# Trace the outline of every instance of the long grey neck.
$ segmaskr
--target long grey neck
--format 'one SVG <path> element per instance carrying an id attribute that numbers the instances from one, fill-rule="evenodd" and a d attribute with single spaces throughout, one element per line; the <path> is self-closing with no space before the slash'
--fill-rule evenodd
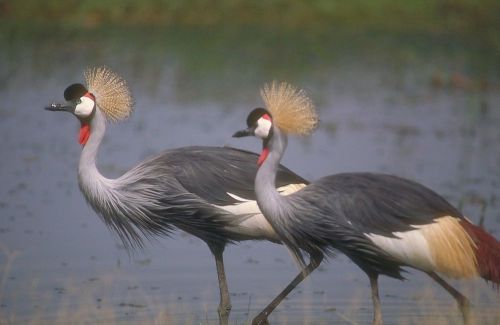
<path id="1" fill-rule="evenodd" d="M 276 176 L 281 159 L 287 146 L 287 136 L 277 128 L 273 126 L 273 134 L 267 145 L 269 149 L 269 154 L 258 170 L 255 181 L 255 190 L 258 204 L 264 215 L 273 226 L 275 222 L 282 214 L 283 209 L 286 205 L 286 199 L 278 193 L 275 184 Z"/>
<path id="2" fill-rule="evenodd" d="M 173 229 L 171 224 L 175 221 L 176 213 L 167 214 L 168 209 L 159 209 L 165 207 L 162 201 L 168 197 L 169 189 L 166 181 L 158 177 L 152 177 L 151 170 L 140 166 L 135 168 L 116 179 L 108 179 L 101 175 L 96 166 L 96 158 L 98 150 L 104 136 L 106 127 L 106 118 L 100 110 L 96 109 L 95 115 L 90 123 L 90 136 L 87 142 L 83 147 L 79 164 L 78 174 L 79 186 L 87 201 L 109 227 L 118 234 L 126 248 L 141 247 L 143 243 L 143 238 L 147 237 L 152 234 L 167 234 Z"/>
<path id="3" fill-rule="evenodd" d="M 97 107 L 95 113 L 95 114 L 90 123 L 90 136 L 87 142 L 84 146 L 82 150 L 79 165 L 78 174 L 80 187 L 87 197 L 88 192 L 94 192 L 96 186 L 102 187 L 104 185 L 110 185 L 111 180 L 107 179 L 101 175 L 96 166 L 96 158 L 98 150 L 104 136 L 106 128 L 106 123 L 105 116 Z"/>
<path id="4" fill-rule="evenodd" d="M 140 235 L 133 226 L 139 225 L 146 219 L 143 211 L 138 207 L 129 205 L 130 199 L 124 197 L 125 193 L 119 189 L 122 184 L 120 178 L 116 179 L 109 179 L 101 175 L 96 165 L 96 158 L 99 147 L 103 139 L 106 128 L 106 120 L 104 114 L 96 107 L 95 115 L 90 123 L 90 136 L 87 142 L 83 147 L 80 159 L 78 171 L 78 180 L 80 188 L 87 201 L 93 208 L 107 225 L 119 235 L 125 247 L 138 247 L 142 246 L 142 241 Z M 133 219 L 135 215 L 137 219 Z"/>
<path id="5" fill-rule="evenodd" d="M 275 183 L 276 177 L 280 162 L 287 145 L 287 136 L 277 128 L 273 126 L 273 135 L 267 145 L 269 149 L 269 154 L 258 170 L 255 181 L 255 191 L 258 205 L 267 220 L 278 234 L 299 266 L 303 269 L 306 265 L 302 254 L 300 248 L 293 235 L 293 229 L 288 226 L 294 223 L 294 210 L 291 205 L 290 196 L 283 196 L 277 191 Z"/>

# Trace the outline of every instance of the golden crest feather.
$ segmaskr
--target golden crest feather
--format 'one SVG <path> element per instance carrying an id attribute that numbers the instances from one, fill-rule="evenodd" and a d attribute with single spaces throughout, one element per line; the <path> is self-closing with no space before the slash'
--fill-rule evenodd
<path id="1" fill-rule="evenodd" d="M 95 96 L 97 105 L 105 115 L 107 119 L 114 122 L 123 120 L 129 117 L 133 109 L 133 98 L 125 80 L 117 74 L 106 67 L 96 67 L 92 68 L 87 68 L 84 74 L 88 91 Z"/>
<path id="2" fill-rule="evenodd" d="M 291 134 L 306 135 L 312 133 L 318 124 L 318 115 L 312 102 L 306 94 L 304 90 L 296 88 L 285 82 L 279 82 L 274 81 L 270 84 L 265 84 L 261 91 L 261 96 L 265 104 L 267 110 L 271 113 L 273 122 L 279 128 L 286 133 Z"/>

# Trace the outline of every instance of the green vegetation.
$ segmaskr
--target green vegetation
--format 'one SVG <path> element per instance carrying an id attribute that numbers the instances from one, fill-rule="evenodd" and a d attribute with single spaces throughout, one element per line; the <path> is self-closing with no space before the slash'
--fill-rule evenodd
<path id="1" fill-rule="evenodd" d="M 291 27 L 300 27 L 306 25 L 329 26 L 333 25 L 360 28 L 370 28 L 443 32 L 472 32 L 480 30 L 492 32 L 500 26 L 499 14 L 500 10 L 500 2 L 493 0 L 411 0 L 407 1 L 393 0 L 353 0 L 349 1 L 333 0 L 280 0 L 260 1 L 226 0 L 209 1 L 201 0 L 106 0 L 67 1 L 53 0 L 26 0 L 18 1 L 0 0 L 0 20 L 30 23 L 52 23 L 92 27 L 104 24 L 127 25 L 217 25 L 225 24 L 249 25 L 275 25 Z"/>
<path id="2" fill-rule="evenodd" d="M 161 92 L 162 69 L 171 69 L 176 81 L 178 100 L 201 100 L 205 98 L 229 98 L 227 88 L 237 92 L 247 88 L 249 97 L 263 82 L 272 79 L 283 79 L 299 83 L 315 79 L 319 85 L 314 88 L 320 96 L 322 84 L 328 85 L 333 76 L 343 75 L 344 83 L 359 86 L 365 80 L 370 81 L 370 71 L 361 72 L 356 68 L 361 65 L 377 71 L 390 71 L 391 78 L 383 81 L 396 88 L 411 81 L 437 89 L 458 89 L 472 91 L 499 88 L 500 19 L 496 19 L 500 10 L 500 2 L 488 0 L 413 0 L 407 1 L 385 0 L 375 1 L 303 0 L 252 2 L 222 0 L 209 2 L 177 0 L 133 0 L 86 1 L 32 0 L 12 1 L 0 0 L 0 60 L 5 63 L 0 72 L 0 90 L 22 65 L 42 76 L 59 71 L 69 74 L 70 66 L 60 64 L 71 57 L 72 67 L 107 64 L 143 78 L 148 92 Z"/>
<path id="3" fill-rule="evenodd" d="M 485 42 L 481 37 L 421 32 L 362 30 L 330 27 L 320 28 L 269 28 L 262 26 L 145 26 L 124 26 L 104 25 L 90 29 L 73 26 L 62 27 L 46 24 L 38 28 L 30 25 L 0 24 L 0 61 L 4 63 L 0 73 L 0 89 L 22 70 L 30 72 L 31 83 L 46 82 L 43 77 L 61 73 L 68 79 L 79 77 L 84 66 L 107 65 L 143 82 L 144 89 L 134 88 L 153 96 L 164 92 L 164 76 L 169 75 L 174 81 L 176 100 L 182 102 L 216 100 L 225 102 L 228 106 L 246 96 L 252 97 L 263 82 L 276 79 L 298 84 L 309 83 L 319 102 L 334 79 L 341 78 L 342 82 L 336 87 L 355 87 L 361 93 L 377 89 L 382 84 L 390 89 L 401 89 L 401 84 L 412 89 L 460 90 L 474 92 L 499 88 L 500 64 L 498 57 L 500 43 Z M 71 65 L 60 64 L 70 59 Z M 374 80 L 373 75 L 383 76 Z M 175 100 L 169 94 L 168 101 Z M 41 80 L 32 80 L 39 75 Z"/>

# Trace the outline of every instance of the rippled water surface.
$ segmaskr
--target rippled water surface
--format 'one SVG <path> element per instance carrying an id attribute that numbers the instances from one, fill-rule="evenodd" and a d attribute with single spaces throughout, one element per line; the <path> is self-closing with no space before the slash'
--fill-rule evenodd
<path id="1" fill-rule="evenodd" d="M 148 323 L 217 324 L 218 287 L 213 257 L 202 241 L 179 232 L 173 238 L 159 238 L 143 250 L 129 255 L 82 198 L 77 185 L 76 172 L 80 149 L 77 142 L 78 122 L 68 114 L 45 112 L 43 106 L 62 99 L 62 91 L 71 83 L 82 82 L 84 67 L 106 64 L 129 81 L 136 103 L 134 115 L 124 123 L 111 125 L 98 155 L 98 166 L 106 177 L 116 177 L 149 155 L 166 148 L 194 145 L 227 145 L 258 151 L 260 145 L 255 139 L 235 140 L 230 135 L 243 127 L 248 111 L 262 105 L 258 91 L 262 83 L 275 79 L 289 81 L 305 89 L 315 101 L 322 121 L 318 130 L 310 138 L 291 138 L 283 163 L 310 180 L 329 174 L 348 171 L 370 171 L 389 172 L 419 181 L 458 205 L 474 223 L 482 223 L 496 238 L 500 238 L 500 65 L 492 50 L 478 41 L 423 35 L 391 35 L 334 31 L 288 32 L 228 29 L 152 30 L 135 29 L 76 32 L 54 30 L 22 32 L 4 31 L 0 56 L 0 240 L 0 323 Z M 327 262 L 285 300 L 270 318 L 271 323 L 354 324 L 370 322 L 372 315 L 369 283 L 363 272 L 341 255 Z M 264 242 L 244 242 L 226 249 L 225 259 L 233 308 L 230 319 L 232 324 L 246 324 L 298 271 L 284 247 Z M 461 319 L 452 299 L 423 274 L 411 270 L 405 283 L 382 277 L 380 286 L 384 319 L 388 324 L 455 323 Z M 451 281 L 472 300 L 482 324 L 500 323 L 499 295 L 481 280 Z"/>

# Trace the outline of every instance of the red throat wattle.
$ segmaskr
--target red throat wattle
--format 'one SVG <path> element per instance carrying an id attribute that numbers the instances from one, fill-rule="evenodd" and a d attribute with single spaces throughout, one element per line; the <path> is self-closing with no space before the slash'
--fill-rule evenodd
<path id="1" fill-rule="evenodd" d="M 258 159 L 257 165 L 259 166 L 263 165 L 262 164 L 266 159 L 269 153 L 269 149 L 268 147 L 264 147 Z"/>
<path id="2" fill-rule="evenodd" d="M 90 125 L 87 123 L 82 123 L 81 126 L 79 134 L 79 142 L 81 145 L 85 145 L 87 142 L 90 136 Z"/>

